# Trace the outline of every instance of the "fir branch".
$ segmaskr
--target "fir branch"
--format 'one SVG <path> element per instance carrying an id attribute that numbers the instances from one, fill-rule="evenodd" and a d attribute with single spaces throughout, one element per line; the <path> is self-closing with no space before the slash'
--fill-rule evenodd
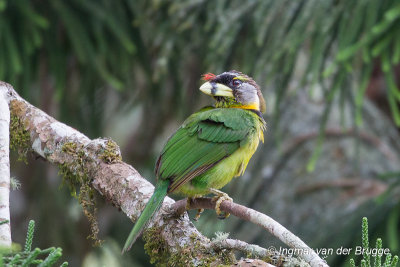
<path id="1" fill-rule="evenodd" d="M 9 265 L 13 266 L 14 265 L 15 265 L 20 261 L 21 257 L 21 255 L 17 253 L 17 254 L 14 255 L 14 256 L 9 263 Z"/>
<path id="2" fill-rule="evenodd" d="M 62 255 L 62 249 L 60 248 L 56 248 L 49 254 L 43 262 L 38 265 L 38 267 L 43 267 L 52 266 Z"/>
<path id="3" fill-rule="evenodd" d="M 396 257 L 395 255 L 390 266 L 392 267 L 396 267 L 399 260 L 399 258 L 396 254 Z"/>
<path id="4" fill-rule="evenodd" d="M 30 252 L 31 250 L 33 239 L 35 223 L 33 220 L 30 220 L 28 226 L 27 234 L 26 239 L 24 250 L 26 252 Z"/>
<path id="5" fill-rule="evenodd" d="M 386 255 L 385 260 L 383 267 L 390 267 L 391 263 L 391 259 L 392 255 L 389 253 L 390 254 Z"/>
<path id="6" fill-rule="evenodd" d="M 21 267 L 26 267 L 30 265 L 31 263 L 32 265 L 33 260 L 37 259 L 36 258 L 39 254 L 41 250 L 39 248 L 35 248 L 29 255 L 26 259 L 22 262 Z"/>
<path id="7" fill-rule="evenodd" d="M 368 232 L 368 221 L 366 217 L 363 217 L 362 220 L 362 246 L 364 250 L 364 251 L 368 251 L 369 247 Z M 365 262 L 365 266 L 369 267 L 371 266 L 370 259 L 370 254 L 368 253 L 363 253 L 363 257 Z"/>
<path id="8" fill-rule="evenodd" d="M 363 250 L 362 252 L 363 258 L 361 261 L 361 267 L 371 267 L 370 254 L 371 253 L 369 247 L 368 220 L 365 216 L 362 219 L 362 244 Z M 381 267 L 382 265 L 381 261 L 382 259 L 382 243 L 383 243 L 381 238 L 376 239 L 376 255 L 372 256 L 374 257 L 374 267 Z M 397 255 L 391 260 L 392 256 L 389 252 L 386 256 L 385 261 L 383 265 L 383 267 L 393 267 L 397 266 L 398 257 Z M 352 259 L 351 257 L 350 262 L 351 267 L 356 267 L 355 262 L 353 258 Z"/>
<path id="9" fill-rule="evenodd" d="M 375 257 L 374 266 L 375 267 L 381 267 L 381 263 L 382 255 L 383 254 L 377 253 Z M 378 252 L 381 248 L 382 250 L 382 239 L 378 238 L 376 241 L 376 246 Z"/>
<path id="10" fill-rule="evenodd" d="M 1 259 L 0 266 L 4 266 L 1 263 L 6 263 L 7 266 L 17 266 L 26 267 L 34 265 L 38 265 L 42 267 L 48 267 L 53 266 L 56 261 L 62 256 L 62 249 L 53 247 L 41 250 L 40 248 L 36 248 L 32 251 L 31 249 L 33 241 L 35 222 L 32 220 L 30 220 L 28 225 L 27 234 L 24 251 L 19 252 L 17 253 L 13 252 L 5 255 L 1 255 L 0 259 Z M 47 255 L 45 259 L 38 259 L 36 258 L 41 255 Z M 61 266 L 67 266 L 68 262 L 66 262 Z"/>

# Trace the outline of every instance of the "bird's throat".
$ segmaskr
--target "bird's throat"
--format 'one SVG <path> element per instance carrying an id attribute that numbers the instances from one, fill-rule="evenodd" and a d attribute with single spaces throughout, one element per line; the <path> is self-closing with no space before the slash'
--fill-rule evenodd
<path id="1" fill-rule="evenodd" d="M 215 107 L 218 108 L 228 108 L 239 105 L 241 104 L 238 102 L 233 98 L 227 98 L 219 96 L 215 96 L 214 99 L 216 100 Z"/>
<path id="2" fill-rule="evenodd" d="M 214 99 L 216 100 L 215 107 L 218 108 L 238 108 L 250 110 L 255 110 L 259 111 L 259 103 L 255 103 L 245 104 L 247 105 L 238 102 L 233 98 L 228 98 L 217 96 L 215 96 Z"/>

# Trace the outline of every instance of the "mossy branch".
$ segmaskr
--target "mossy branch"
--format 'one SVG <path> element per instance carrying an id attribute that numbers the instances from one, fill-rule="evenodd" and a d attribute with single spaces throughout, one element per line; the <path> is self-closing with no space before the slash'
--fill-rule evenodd
<path id="1" fill-rule="evenodd" d="M 131 166 L 122 162 L 119 148 L 111 139 L 96 139 L 92 140 L 76 130 L 56 120 L 37 108 L 31 105 L 19 96 L 10 85 L 0 82 L 0 86 L 6 93 L 12 116 L 18 119 L 17 129 L 23 130 L 23 136 L 29 136 L 29 141 L 24 149 L 31 149 L 50 163 L 60 166 L 61 172 L 67 176 L 66 181 L 73 191 L 78 187 L 80 191 L 80 202 L 84 206 L 91 216 L 96 212 L 92 200 L 93 188 L 100 193 L 103 197 L 125 213 L 131 220 L 136 221 L 155 188 Z M 145 233 L 147 250 L 154 262 L 174 264 L 172 261 L 187 262 L 200 261 L 205 264 L 212 262 L 217 264 L 225 264 L 233 262 L 232 251 L 236 250 L 238 246 L 227 248 L 222 251 L 216 248 L 210 240 L 197 231 L 185 212 L 180 218 L 170 212 L 170 206 L 176 202 L 167 197 L 164 201 L 162 208 L 149 225 Z M 303 258 L 312 266 L 327 266 L 325 262 L 318 257 L 310 256 Z M 55 257 L 60 253 L 56 251 L 51 254 Z M 259 217 L 261 226 L 264 217 Z M 226 205 L 224 201 L 222 208 Z"/>

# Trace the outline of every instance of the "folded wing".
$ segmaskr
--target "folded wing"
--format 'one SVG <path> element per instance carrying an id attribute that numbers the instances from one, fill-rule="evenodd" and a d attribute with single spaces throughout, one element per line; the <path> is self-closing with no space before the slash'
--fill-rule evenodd
<path id="1" fill-rule="evenodd" d="M 249 133 L 255 130 L 252 116 L 247 112 L 240 109 L 210 109 L 205 111 L 201 111 L 192 115 L 174 135 L 169 139 L 162 152 L 157 162 L 155 171 L 158 179 L 167 180 L 171 180 L 168 192 L 172 192 L 195 177 L 199 176 L 217 164 L 222 160 L 233 154 L 243 143 L 247 141 Z"/>

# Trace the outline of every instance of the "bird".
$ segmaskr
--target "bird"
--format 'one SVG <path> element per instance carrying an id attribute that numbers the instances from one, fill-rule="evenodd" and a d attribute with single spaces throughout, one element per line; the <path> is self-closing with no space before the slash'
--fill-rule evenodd
<path id="1" fill-rule="evenodd" d="M 260 141 L 264 142 L 264 131 L 267 127 L 262 115 L 266 110 L 266 104 L 260 88 L 252 78 L 236 70 L 231 70 L 217 75 L 210 73 L 204 74 L 202 78 L 204 82 L 199 89 L 203 93 L 212 97 L 215 101 L 214 106 L 208 106 L 189 116 L 167 141 L 158 158 L 155 165 L 155 175 L 157 179 L 155 190 L 129 235 L 121 253 L 128 251 L 160 208 L 165 197 L 170 194 L 182 195 L 188 197 L 188 201 L 192 198 L 203 196 L 211 193 L 217 195 L 216 212 L 220 215 L 220 204 L 225 200 L 233 201 L 228 195 L 219 190 L 235 177 L 243 175 L 249 160 L 255 152 Z"/>

